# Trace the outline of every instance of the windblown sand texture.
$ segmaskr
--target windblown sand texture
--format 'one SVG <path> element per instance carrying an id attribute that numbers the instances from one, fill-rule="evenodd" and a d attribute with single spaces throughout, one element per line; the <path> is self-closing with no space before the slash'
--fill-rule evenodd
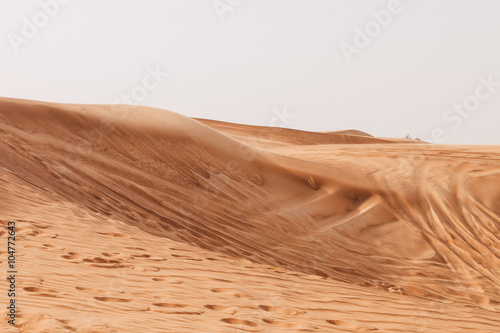
<path id="1" fill-rule="evenodd" d="M 0 100 L 0 169 L 1 269 L 7 272 L 7 220 L 17 220 L 17 327 L 6 324 L 7 281 L 2 278 L 0 300 L 3 311 L 0 332 L 222 332 L 500 332 L 500 146 L 440 146 L 402 139 L 375 138 L 358 131 L 314 133 L 287 129 L 249 126 L 189 118 L 164 110 L 134 106 L 56 104 L 4 98 Z"/>

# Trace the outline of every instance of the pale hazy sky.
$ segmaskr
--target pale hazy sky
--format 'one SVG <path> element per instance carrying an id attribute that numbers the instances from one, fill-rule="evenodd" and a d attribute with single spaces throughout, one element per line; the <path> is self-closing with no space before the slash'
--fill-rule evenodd
<path id="1" fill-rule="evenodd" d="M 0 0 L 0 96 L 69 103 L 134 103 L 167 109 L 185 115 L 247 124 L 270 125 L 317 131 L 358 129 L 377 136 L 402 137 L 407 134 L 441 143 L 500 144 L 500 0 L 421 0 L 405 1 L 305 0 L 58 0 L 24 1 Z"/>

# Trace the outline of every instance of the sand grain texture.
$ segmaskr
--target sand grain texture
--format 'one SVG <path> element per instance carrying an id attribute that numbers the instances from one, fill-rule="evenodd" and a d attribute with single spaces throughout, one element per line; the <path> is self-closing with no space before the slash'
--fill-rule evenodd
<path id="1" fill-rule="evenodd" d="M 133 106 L 56 104 L 0 98 L 0 202 L 1 236 L 6 244 L 7 220 L 17 220 L 18 310 L 17 327 L 7 325 L 4 309 L 1 332 L 350 332 L 367 331 L 390 332 L 500 332 L 500 148 L 496 146 L 439 146 L 402 139 L 375 138 L 358 131 L 312 133 L 286 129 L 249 126 L 189 118 L 163 110 Z M 1 283 L 1 304 L 8 304 L 5 278 Z M 0 261 L 6 271 L 6 251 L 4 246 Z"/>

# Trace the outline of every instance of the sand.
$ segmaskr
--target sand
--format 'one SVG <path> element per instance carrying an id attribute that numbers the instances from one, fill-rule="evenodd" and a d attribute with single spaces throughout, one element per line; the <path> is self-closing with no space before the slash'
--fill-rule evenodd
<path id="1" fill-rule="evenodd" d="M 17 221 L 16 256 L 17 273 L 16 290 L 17 315 L 15 328 L 7 323 L 7 279 L 0 282 L 1 332 L 347 332 L 368 331 L 391 332 L 500 332 L 500 147 L 434 145 L 406 139 L 376 138 L 356 130 L 316 133 L 279 128 L 249 126 L 186 117 L 164 110 L 135 106 L 57 104 L 5 98 L 0 99 L 0 212 L 2 244 L 0 266 L 7 272 L 7 221 Z"/>

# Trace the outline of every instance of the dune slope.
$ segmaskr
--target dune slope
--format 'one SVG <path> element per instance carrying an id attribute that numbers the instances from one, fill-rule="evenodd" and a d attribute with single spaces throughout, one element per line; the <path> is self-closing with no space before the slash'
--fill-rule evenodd
<path id="1" fill-rule="evenodd" d="M 138 332 L 143 324 L 155 332 L 191 332 L 210 327 L 209 332 L 253 331 L 354 331 L 367 330 L 417 332 L 477 330 L 487 332 L 500 331 L 497 313 L 500 309 L 500 205 L 500 147 L 436 146 L 403 140 L 377 139 L 356 131 L 319 133 L 248 126 L 192 119 L 160 109 L 125 106 L 56 104 L 0 98 L 0 119 L 1 221 L 18 220 L 20 238 L 19 247 L 21 266 L 19 285 L 20 331 L 101 332 Z"/>

